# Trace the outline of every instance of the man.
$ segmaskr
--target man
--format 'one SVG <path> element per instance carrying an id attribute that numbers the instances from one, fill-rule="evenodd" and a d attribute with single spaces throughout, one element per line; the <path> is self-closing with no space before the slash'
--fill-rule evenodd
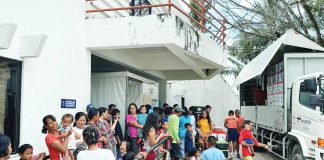
<path id="1" fill-rule="evenodd" d="M 206 105 L 204 109 L 205 110 L 209 113 L 207 114 L 210 114 L 212 107 L 210 105 Z"/>
<path id="2" fill-rule="evenodd" d="M 201 160 L 225 160 L 225 157 L 222 151 L 221 151 L 215 147 L 217 141 L 216 137 L 212 136 L 209 136 L 207 140 L 207 145 L 208 149 L 202 152 L 201 156 L 200 157 Z"/>
<path id="3" fill-rule="evenodd" d="M 240 115 L 240 111 L 239 110 L 235 110 L 235 115 L 237 119 L 238 129 L 238 138 L 240 134 L 240 133 L 244 128 L 244 117 Z M 239 146 L 240 146 L 237 138 L 237 141 L 236 150 L 239 151 Z M 238 151 L 237 156 L 237 158 L 240 158 L 240 155 Z"/>
<path id="4" fill-rule="evenodd" d="M 181 108 L 183 107 L 177 107 L 174 109 L 175 113 L 176 114 L 171 114 L 173 115 L 169 116 L 168 121 L 169 126 L 168 131 L 173 140 L 171 146 L 171 158 L 175 160 L 181 159 L 182 155 L 181 156 L 180 144 L 181 142 L 179 136 L 179 117 L 183 114 L 181 113 L 185 111 Z"/>
<path id="5" fill-rule="evenodd" d="M 241 131 L 239 139 L 239 142 L 242 146 L 242 152 L 243 160 L 253 160 L 253 155 L 250 153 L 249 148 L 250 147 L 256 146 L 265 148 L 265 149 L 269 150 L 269 147 L 266 145 L 258 142 L 255 137 L 254 138 L 252 134 L 252 137 L 253 144 L 249 144 L 245 142 L 245 139 L 243 135 L 247 135 L 244 133 L 250 134 L 248 133 L 253 134 L 251 132 L 253 128 L 252 122 L 248 120 L 245 120 L 244 123 L 244 130 Z"/>
<path id="6" fill-rule="evenodd" d="M 108 107 L 108 111 L 111 115 L 112 110 L 116 109 L 117 108 L 115 104 L 109 104 Z"/>
<path id="7" fill-rule="evenodd" d="M 234 111 L 232 110 L 231 109 L 228 113 L 228 118 L 227 116 L 224 122 L 224 127 L 228 129 L 227 135 L 228 135 L 229 148 L 229 152 L 231 157 L 234 157 L 236 150 L 236 153 L 240 152 L 237 150 L 236 144 L 238 137 L 237 129 L 238 127 L 237 123 L 237 119 L 234 115 Z"/>

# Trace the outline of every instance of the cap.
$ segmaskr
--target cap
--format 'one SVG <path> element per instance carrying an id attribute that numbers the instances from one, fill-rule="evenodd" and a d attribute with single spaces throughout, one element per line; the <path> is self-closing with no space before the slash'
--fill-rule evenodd
<path id="1" fill-rule="evenodd" d="M 92 104 L 88 104 L 86 107 L 86 109 L 87 112 L 91 109 L 96 107 Z"/>
<path id="2" fill-rule="evenodd" d="M 185 111 L 181 108 L 183 107 L 178 106 L 174 109 L 176 113 L 177 112 L 183 112 Z"/>

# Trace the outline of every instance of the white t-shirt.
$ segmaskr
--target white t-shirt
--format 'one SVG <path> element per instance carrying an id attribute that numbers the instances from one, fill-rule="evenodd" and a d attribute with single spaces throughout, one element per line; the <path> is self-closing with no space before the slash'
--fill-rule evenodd
<path id="1" fill-rule="evenodd" d="M 83 141 L 83 134 L 82 136 L 84 128 L 82 129 L 79 128 L 75 126 L 74 128 L 73 126 L 73 130 L 78 133 L 81 137 L 80 139 L 76 140 L 77 145 L 78 143 L 82 143 Z"/>
<path id="2" fill-rule="evenodd" d="M 196 120 L 194 116 L 195 115 L 190 115 L 191 124 L 192 126 L 192 130 L 195 131 L 196 127 Z"/>
<path id="3" fill-rule="evenodd" d="M 94 156 L 96 160 L 116 160 L 115 156 L 114 156 L 112 151 L 108 149 L 96 149 L 98 150 L 87 151 L 89 150 L 82 151 L 78 154 L 77 159 L 80 160 L 89 160 L 94 159 Z"/>

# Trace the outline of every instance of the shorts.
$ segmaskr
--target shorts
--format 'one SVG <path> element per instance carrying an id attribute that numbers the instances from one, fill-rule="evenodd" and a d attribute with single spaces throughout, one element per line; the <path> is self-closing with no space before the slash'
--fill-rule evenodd
<path id="1" fill-rule="evenodd" d="M 170 154 L 172 158 L 182 158 L 181 149 L 180 151 L 180 146 L 176 143 L 172 143 Z"/>
<path id="2" fill-rule="evenodd" d="M 238 136 L 237 129 L 235 128 L 229 128 L 228 131 L 228 141 L 235 141 L 236 142 L 238 138 Z"/>
<path id="3" fill-rule="evenodd" d="M 254 144 L 253 140 L 251 139 L 244 139 L 244 142 L 248 144 Z"/>

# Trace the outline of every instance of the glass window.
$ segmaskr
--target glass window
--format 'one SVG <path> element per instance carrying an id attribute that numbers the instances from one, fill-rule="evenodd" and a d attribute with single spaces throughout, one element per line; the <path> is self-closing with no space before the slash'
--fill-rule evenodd
<path id="1" fill-rule="evenodd" d="M 307 107 L 314 109 L 317 107 L 315 106 L 310 105 L 310 96 L 312 95 L 316 95 L 316 92 L 305 91 L 304 88 L 304 83 L 303 81 L 300 85 L 299 101 L 300 103 L 301 104 Z"/>
<path id="2" fill-rule="evenodd" d="M 21 68 L 21 62 L 13 60 L 2 58 L 0 56 L 0 133 L 3 133 L 10 137 L 12 145 L 13 151 L 16 152 L 18 148 L 19 143 L 19 139 L 20 107 L 20 100 Z"/>

